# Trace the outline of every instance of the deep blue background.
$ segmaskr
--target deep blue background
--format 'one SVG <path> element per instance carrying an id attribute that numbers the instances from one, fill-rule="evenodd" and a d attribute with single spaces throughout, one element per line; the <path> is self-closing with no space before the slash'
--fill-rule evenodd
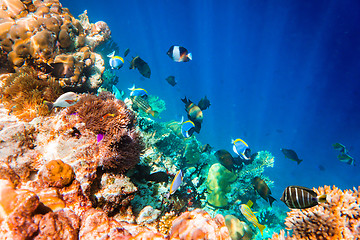
<path id="1" fill-rule="evenodd" d="M 268 150 L 275 155 L 275 167 L 264 172 L 275 181 L 274 196 L 279 199 L 284 188 L 289 185 L 315 187 L 334 184 L 343 189 L 360 185 L 359 166 L 351 166 L 337 160 L 337 152 L 331 147 L 334 142 L 343 142 L 357 162 L 360 155 L 360 98 L 359 94 L 360 78 L 360 1 L 317 0 L 319 1 L 254 1 L 250 0 L 232 1 L 133 1 L 89 1 L 81 0 L 73 1 L 65 0 L 61 2 L 75 17 L 87 9 L 91 23 L 102 20 L 108 23 L 112 31 L 112 37 L 123 51 L 127 48 L 132 49 L 127 60 L 139 54 L 150 65 L 152 72 L 151 79 L 143 79 L 137 71 L 128 69 L 128 63 L 118 73 L 120 80 L 118 86 L 125 90 L 134 83 L 166 101 L 167 111 L 163 113 L 160 121 L 179 120 L 186 115 L 183 104 L 180 100 L 185 95 L 195 102 L 206 95 L 211 101 L 211 107 L 204 111 L 204 121 L 202 131 L 197 137 L 204 143 L 210 143 L 216 150 L 223 148 L 231 151 L 231 138 L 242 138 L 255 150 Z M 186 47 L 193 55 L 193 61 L 186 63 L 174 63 L 165 53 L 172 44 Z M 283 157 L 280 148 L 293 148 L 304 161 L 299 165 Z M 169 75 L 175 75 L 179 84 L 172 88 L 164 79 Z"/>

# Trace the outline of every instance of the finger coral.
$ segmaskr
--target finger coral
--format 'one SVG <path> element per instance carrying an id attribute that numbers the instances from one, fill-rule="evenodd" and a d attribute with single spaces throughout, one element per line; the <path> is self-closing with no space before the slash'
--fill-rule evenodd
<path id="1" fill-rule="evenodd" d="M 317 189 L 313 189 L 318 195 L 327 194 L 327 202 L 323 203 L 311 208 L 300 210 L 291 210 L 285 220 L 285 224 L 288 230 L 292 230 L 292 235 L 287 237 L 286 239 L 295 239 L 299 240 L 304 239 L 355 239 L 360 235 L 360 187 L 349 190 L 342 191 L 336 187 L 324 186 Z M 275 234 L 272 239 L 282 239 L 279 237 L 284 237 L 285 233 L 281 231 L 280 235 Z"/>

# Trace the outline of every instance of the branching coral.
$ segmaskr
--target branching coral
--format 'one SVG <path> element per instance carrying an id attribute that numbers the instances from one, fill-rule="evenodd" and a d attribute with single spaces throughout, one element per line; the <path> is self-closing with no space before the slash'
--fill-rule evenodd
<path id="1" fill-rule="evenodd" d="M 132 168 L 139 162 L 140 154 L 143 148 L 139 135 L 135 130 L 135 116 L 126 106 L 122 101 L 118 100 L 109 92 L 101 92 L 99 96 L 90 95 L 86 95 L 80 99 L 78 103 L 68 108 L 68 114 L 77 114 L 81 120 L 81 121 L 85 123 L 85 127 L 96 134 L 104 137 L 99 143 L 100 144 L 98 156 L 101 160 L 102 164 L 105 169 L 118 169 L 121 173 Z"/>
<path id="2" fill-rule="evenodd" d="M 327 203 L 323 203 L 311 208 L 300 210 L 292 210 L 288 214 L 288 216 L 285 221 L 285 224 L 288 230 L 292 230 L 292 236 L 288 236 L 286 239 L 334 239 L 357 239 L 360 235 L 360 187 L 349 190 L 342 191 L 336 187 L 324 186 L 317 189 L 313 189 L 318 195 L 327 194 Z M 275 235 L 274 235 L 273 239 L 279 239 L 279 235 Z M 280 235 L 284 235 L 282 231 Z"/>
<path id="3" fill-rule="evenodd" d="M 4 78 L 3 82 L 1 83 L 0 94 L 2 94 L 2 102 L 6 108 L 22 120 L 29 121 L 38 116 L 43 116 L 49 114 L 48 108 L 43 102 L 44 100 L 53 101 L 62 93 L 60 86 L 52 80 L 44 80 L 38 79 L 36 71 L 29 67 L 22 67 L 15 73 L 11 74 Z"/>

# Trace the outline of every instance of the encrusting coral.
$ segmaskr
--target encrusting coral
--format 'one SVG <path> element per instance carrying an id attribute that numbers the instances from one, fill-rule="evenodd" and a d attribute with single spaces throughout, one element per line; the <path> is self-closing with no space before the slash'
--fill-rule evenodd
<path id="1" fill-rule="evenodd" d="M 317 189 L 313 189 L 318 195 L 327 194 L 327 203 L 321 203 L 314 207 L 301 210 L 295 209 L 291 210 L 285 220 L 285 224 L 288 230 L 292 230 L 292 234 L 285 237 L 284 231 L 274 235 L 272 239 L 292 239 L 296 240 L 307 239 L 313 240 L 322 239 L 357 239 L 360 235 L 360 187 L 357 189 L 343 191 L 336 187 L 324 186 Z"/>

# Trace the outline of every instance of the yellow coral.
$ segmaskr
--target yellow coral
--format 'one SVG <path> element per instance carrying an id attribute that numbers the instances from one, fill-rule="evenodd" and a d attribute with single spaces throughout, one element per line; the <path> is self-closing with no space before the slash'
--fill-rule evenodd
<path id="1" fill-rule="evenodd" d="M 172 222 L 178 217 L 175 214 L 175 212 L 170 212 L 168 213 L 167 213 L 163 216 L 161 218 L 158 224 L 158 231 L 159 231 L 164 234 L 167 235 L 169 234 L 172 224 Z"/>

